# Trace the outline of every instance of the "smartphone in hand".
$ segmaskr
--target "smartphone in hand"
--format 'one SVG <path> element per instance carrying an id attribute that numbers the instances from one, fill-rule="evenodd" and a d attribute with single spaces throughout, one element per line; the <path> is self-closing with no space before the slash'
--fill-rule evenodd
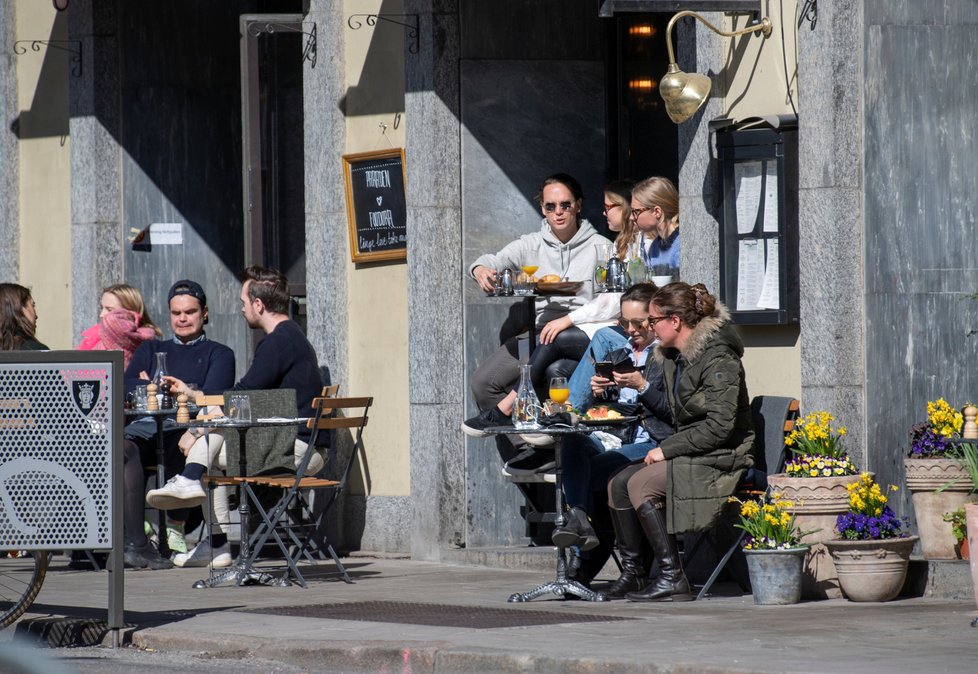
<path id="1" fill-rule="evenodd" d="M 595 374 L 599 376 L 610 380 L 613 379 L 613 364 L 609 361 L 599 361 L 595 363 Z"/>

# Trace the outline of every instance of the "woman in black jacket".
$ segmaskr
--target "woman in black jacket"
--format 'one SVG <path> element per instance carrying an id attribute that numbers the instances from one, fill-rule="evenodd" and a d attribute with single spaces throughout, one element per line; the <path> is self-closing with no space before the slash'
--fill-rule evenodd
<path id="1" fill-rule="evenodd" d="M 627 350 L 635 367 L 623 372 L 614 372 L 612 380 L 595 374 L 591 379 L 592 402 L 600 402 L 607 390 L 617 386 L 617 402 L 641 404 L 646 413 L 631 442 L 606 451 L 601 441 L 589 435 L 570 435 L 563 441 L 563 491 L 570 511 L 565 525 L 554 530 L 553 542 L 560 547 L 576 546 L 583 559 L 581 572 L 572 574 L 575 580 L 586 583 L 600 570 L 610 553 L 609 541 L 601 550 L 594 550 L 600 543 L 589 518 L 595 515 L 595 491 L 601 495 L 596 503 L 603 504 L 609 476 L 622 466 L 645 457 L 649 450 L 672 433 L 672 417 L 663 390 L 661 366 L 651 356 L 654 334 L 648 323 L 648 305 L 657 289 L 653 283 L 640 283 L 630 287 L 620 298 L 620 324 L 628 336 Z M 623 557 L 622 562 L 626 572 L 612 587 L 607 594 L 620 599 L 626 592 L 643 587 L 633 577 L 644 577 L 648 570 L 641 571 L 637 566 L 637 560 Z M 612 523 L 618 535 L 620 522 L 613 518 Z"/>

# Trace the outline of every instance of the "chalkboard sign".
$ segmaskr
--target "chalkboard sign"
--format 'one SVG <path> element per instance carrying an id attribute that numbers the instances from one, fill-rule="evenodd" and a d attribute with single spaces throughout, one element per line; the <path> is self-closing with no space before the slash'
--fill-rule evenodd
<path id="1" fill-rule="evenodd" d="M 348 219 L 352 260 L 356 262 L 406 259 L 406 211 L 404 153 L 403 148 L 343 155 Z"/>

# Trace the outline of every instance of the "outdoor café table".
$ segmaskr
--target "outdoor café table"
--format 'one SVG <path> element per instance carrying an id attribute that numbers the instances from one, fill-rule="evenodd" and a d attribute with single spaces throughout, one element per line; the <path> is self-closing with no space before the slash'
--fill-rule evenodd
<path id="1" fill-rule="evenodd" d="M 245 483 L 238 480 L 237 485 L 238 491 L 241 547 L 237 558 L 232 566 L 218 574 L 206 579 L 196 581 L 192 586 L 198 589 L 234 585 L 238 586 L 252 584 L 287 586 L 291 585 L 287 572 L 279 578 L 267 573 L 252 570 L 253 561 L 250 546 L 249 506 Z M 262 428 L 306 425 L 308 421 L 306 417 L 288 418 L 277 417 L 269 418 L 258 418 L 248 421 L 231 420 L 226 417 L 220 417 L 216 419 L 198 420 L 177 424 L 177 428 L 207 428 L 214 432 L 220 432 L 225 429 L 237 430 L 239 442 L 239 476 L 248 476 L 246 442 L 248 431 L 253 428 Z"/>
<path id="2" fill-rule="evenodd" d="M 602 427 L 578 425 L 573 427 L 563 426 L 551 426 L 533 430 L 516 429 L 512 426 L 489 427 L 485 429 L 486 433 L 495 435 L 532 434 L 550 435 L 554 439 L 555 457 L 555 493 L 557 518 L 555 523 L 558 528 L 567 523 L 563 511 L 562 474 L 562 441 L 565 436 L 577 434 L 586 435 L 602 429 Z M 508 598 L 508 602 L 522 602 L 529 601 L 550 592 L 561 599 L 568 593 L 588 601 L 609 601 L 605 595 L 591 590 L 566 577 L 567 560 L 565 548 L 556 547 L 556 579 L 524 593 L 515 593 Z"/>
<path id="3" fill-rule="evenodd" d="M 162 488 L 166 482 L 164 465 L 165 457 L 164 430 L 164 422 L 167 417 L 175 417 L 178 408 L 174 407 L 169 409 L 149 410 L 125 409 L 126 418 L 137 418 L 152 417 L 156 423 L 156 452 L 157 460 L 156 483 L 157 488 Z M 160 556 L 168 559 L 170 552 L 166 532 L 165 511 L 158 510 L 158 547 Z"/>

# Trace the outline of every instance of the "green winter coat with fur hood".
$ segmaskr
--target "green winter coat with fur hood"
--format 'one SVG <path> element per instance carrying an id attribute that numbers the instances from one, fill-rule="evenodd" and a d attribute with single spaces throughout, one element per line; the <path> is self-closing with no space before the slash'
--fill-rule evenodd
<path id="1" fill-rule="evenodd" d="M 748 394 L 741 358 L 745 349 L 724 305 L 717 303 L 713 315 L 702 319 L 694 328 L 682 349 L 656 347 L 655 356 L 663 365 L 667 396 L 677 427 L 676 433 L 662 441 L 660 446 L 667 461 L 667 519 L 670 532 L 700 531 L 710 528 L 721 514 L 746 470 L 753 465 L 753 432 Z"/>

